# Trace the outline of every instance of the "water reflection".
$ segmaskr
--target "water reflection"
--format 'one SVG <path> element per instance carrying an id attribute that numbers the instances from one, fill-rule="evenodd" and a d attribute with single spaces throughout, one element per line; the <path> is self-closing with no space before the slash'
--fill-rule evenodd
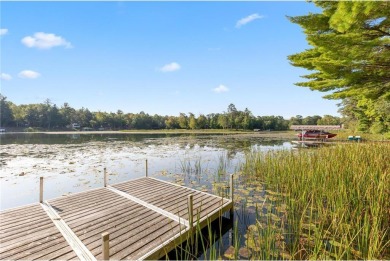
<path id="1" fill-rule="evenodd" d="M 56 134 L 34 133 L 7 133 L 1 136 L 0 142 L 2 145 L 13 144 L 70 144 L 68 143 L 77 144 L 86 143 L 90 142 L 99 141 L 113 140 L 128 141 L 134 142 L 141 141 L 146 138 L 163 138 L 173 136 L 168 134 L 156 134 L 152 135 L 138 134 L 120 134 L 122 133 L 114 134 L 81 134 L 77 133 L 71 134 Z"/>
<path id="2" fill-rule="evenodd" d="M 164 178 L 191 185 L 195 180 L 206 189 L 210 189 L 213 182 L 219 181 L 227 173 L 234 173 L 247 152 L 254 150 L 269 150 L 290 148 L 291 144 L 285 141 L 243 136 L 223 135 L 175 135 L 155 134 L 151 135 L 139 134 L 67 134 L 68 135 L 26 133 L 22 134 L 6 134 L 1 137 L 0 153 L 1 157 L 0 165 L 2 169 L 0 177 L 1 187 L 1 209 L 12 207 L 34 202 L 35 198 L 27 195 L 37 193 L 36 183 L 40 176 L 45 177 L 46 183 L 51 184 L 50 189 L 46 190 L 46 196 L 55 197 L 100 186 L 102 170 L 105 166 L 110 173 L 110 181 L 114 183 L 141 176 L 145 173 L 144 166 L 144 160 L 149 159 L 149 171 Z"/>
<path id="3" fill-rule="evenodd" d="M 103 186 L 103 169 L 107 168 L 109 176 L 109 184 L 117 183 L 145 175 L 145 160 L 148 159 L 148 174 L 152 176 L 203 191 L 221 195 L 226 197 L 228 193 L 227 185 L 230 174 L 237 173 L 246 153 L 253 151 L 261 151 L 285 149 L 292 149 L 291 143 L 286 140 L 276 140 L 261 137 L 240 135 L 198 135 L 176 134 L 96 134 L 38 134 L 34 133 L 14 134 L 1 135 L 0 148 L 1 157 L 0 192 L 0 210 L 37 202 L 39 190 L 39 177 L 44 176 L 44 200 Z M 237 192 L 241 192 L 235 200 L 236 204 L 235 219 L 238 223 L 238 233 L 244 235 L 249 225 L 255 223 L 255 198 L 261 202 L 265 190 L 260 183 L 258 187 L 246 188 L 245 183 L 237 184 Z M 228 246 L 227 242 L 228 235 L 224 234 L 217 244 L 221 255 Z M 198 258 L 207 258 L 207 254 L 198 256 Z M 243 245 L 243 237 L 237 240 Z M 242 205 L 248 206 L 247 210 L 243 210 Z"/>

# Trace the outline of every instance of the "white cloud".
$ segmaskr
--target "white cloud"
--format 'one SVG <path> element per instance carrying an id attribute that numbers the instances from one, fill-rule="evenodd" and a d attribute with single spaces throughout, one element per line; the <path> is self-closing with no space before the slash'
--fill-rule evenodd
<path id="1" fill-rule="evenodd" d="M 53 47 L 59 46 L 63 46 L 66 48 L 72 48 L 72 47 L 71 43 L 66 41 L 65 39 L 60 36 L 56 36 L 55 34 L 46 33 L 42 32 L 37 32 L 32 36 L 28 36 L 24 37 L 21 41 L 24 45 L 31 48 L 34 47 L 40 49 L 49 49 Z"/>
<path id="2" fill-rule="evenodd" d="M 260 14 L 255 13 L 255 14 L 250 15 L 239 20 L 236 24 L 236 28 L 240 28 L 240 27 L 257 19 L 260 19 L 264 17 L 265 16 L 258 15 Z"/>
<path id="3" fill-rule="evenodd" d="M 220 85 L 217 87 L 213 89 L 212 89 L 215 93 L 219 93 L 228 92 L 229 90 L 227 87 L 221 84 L 222 85 Z"/>
<path id="4" fill-rule="evenodd" d="M 4 35 L 8 33 L 8 29 L 4 28 L 1 28 L 0 31 L 0 36 Z"/>
<path id="5" fill-rule="evenodd" d="M 174 62 L 167 64 L 160 68 L 159 70 L 163 72 L 171 72 L 176 71 L 181 69 L 181 68 L 180 64 L 176 63 L 177 62 Z"/>
<path id="6" fill-rule="evenodd" d="M 8 80 L 7 81 L 12 79 L 12 76 L 8 74 L 4 73 L 0 73 L 0 79 L 4 80 Z"/>
<path id="7" fill-rule="evenodd" d="M 41 76 L 41 74 L 37 72 L 29 70 L 23 70 L 25 71 L 21 71 L 18 75 L 18 77 L 26 79 L 35 79 Z"/>

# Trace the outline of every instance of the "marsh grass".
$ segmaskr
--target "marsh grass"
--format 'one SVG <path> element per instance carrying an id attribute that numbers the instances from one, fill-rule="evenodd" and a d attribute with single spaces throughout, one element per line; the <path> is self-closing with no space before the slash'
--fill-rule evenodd
<path id="1" fill-rule="evenodd" d="M 189 158 L 183 158 L 183 159 L 179 161 L 179 166 L 182 173 L 187 174 L 193 174 L 198 175 L 202 173 L 202 161 L 201 157 L 197 157 L 193 159 Z"/>
<path id="2" fill-rule="evenodd" d="M 225 176 L 223 175 L 227 174 L 227 170 L 230 166 L 231 163 L 227 153 L 223 153 L 218 156 L 218 168 L 217 172 L 218 176 Z"/>
<path id="3" fill-rule="evenodd" d="M 179 259 L 198 259 L 201 252 L 201 258 L 210 260 L 219 259 L 247 259 L 258 260 L 285 259 L 289 260 L 298 259 L 390 259 L 390 167 L 390 142 L 366 142 L 345 144 L 306 150 L 262 151 L 248 152 L 240 168 L 235 167 L 235 225 L 231 232 L 235 240 L 228 246 L 222 246 L 214 231 L 206 229 L 202 237 L 197 236 L 198 247 L 194 249 L 187 246 L 181 250 L 185 254 Z M 221 155 L 217 160 L 217 166 L 212 184 L 212 192 L 224 197 L 229 193 L 227 169 L 231 167 L 228 157 Z"/>
<path id="4" fill-rule="evenodd" d="M 272 151 L 265 153 L 251 153 L 247 155 L 242 171 L 247 177 L 260 179 L 277 195 L 281 192 L 284 196 L 279 196 L 279 200 L 274 201 L 267 211 L 259 211 L 259 216 L 256 223 L 248 230 L 247 237 L 248 246 L 254 250 L 252 257 L 258 259 L 390 259 L 390 192 L 389 188 L 390 180 L 390 143 L 363 143 L 320 148 L 315 150 L 283 151 Z M 286 209 L 281 212 L 274 210 L 281 209 L 282 204 Z"/>

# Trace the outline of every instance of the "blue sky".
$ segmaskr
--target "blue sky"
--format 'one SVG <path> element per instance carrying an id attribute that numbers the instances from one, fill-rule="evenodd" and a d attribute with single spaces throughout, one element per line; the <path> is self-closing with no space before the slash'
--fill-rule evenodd
<path id="1" fill-rule="evenodd" d="M 119 109 L 126 113 L 143 111 L 150 114 L 171 115 L 191 112 L 195 114 L 222 113 L 231 102 L 240 110 L 250 109 L 254 115 L 280 115 L 287 118 L 297 115 L 337 115 L 337 102 L 323 99 L 324 94 L 293 85 L 308 71 L 290 66 L 287 56 L 308 49 L 304 34 L 299 26 L 291 23 L 285 16 L 305 15 L 311 12 L 321 12 L 314 5 L 306 2 L 0 2 L 1 8 L 1 94 L 16 104 L 41 103 L 48 98 L 59 107 L 66 101 L 74 108 L 84 107 L 94 111 L 115 112 Z"/>

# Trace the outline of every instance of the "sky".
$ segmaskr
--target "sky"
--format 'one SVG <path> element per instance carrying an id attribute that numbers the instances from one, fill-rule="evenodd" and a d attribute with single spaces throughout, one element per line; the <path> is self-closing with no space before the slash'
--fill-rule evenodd
<path id="1" fill-rule="evenodd" d="M 293 84 L 304 80 L 301 76 L 310 73 L 302 68 L 293 67 L 286 57 L 310 48 L 300 27 L 290 22 L 286 17 L 321 12 L 314 4 L 302 1 L 296 2 L 265 1 L 255 2 L 95 2 L 45 2 L 0 2 L 1 13 L 0 24 L 1 64 L 0 68 L 1 94 L 17 105 L 43 102 L 48 99 L 59 107 L 66 103 L 78 110 L 83 107 L 93 111 L 136 113 L 143 111 L 150 114 L 169 115 L 177 116 L 181 113 L 207 114 L 224 112 L 232 102 L 238 110 L 249 109 L 255 116 L 278 115 L 287 118 L 297 115 L 338 115 L 337 101 L 323 99 L 324 93 L 297 86 Z"/>

